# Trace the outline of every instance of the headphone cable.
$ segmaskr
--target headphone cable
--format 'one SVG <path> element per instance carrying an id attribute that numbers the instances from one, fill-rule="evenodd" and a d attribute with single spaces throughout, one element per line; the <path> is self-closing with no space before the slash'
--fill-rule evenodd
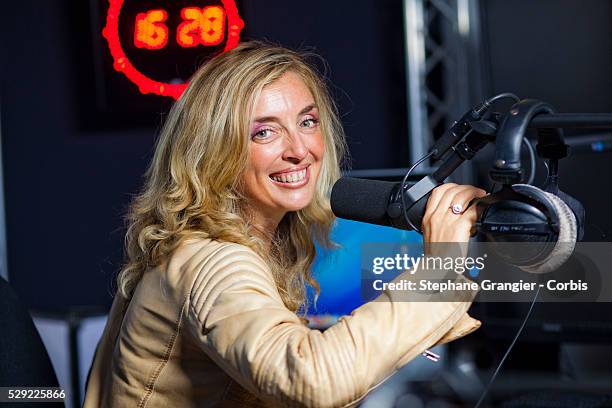
<path id="1" fill-rule="evenodd" d="M 516 102 L 520 102 L 520 98 L 516 95 L 512 93 L 506 92 L 507 93 L 502 93 L 494 96 L 488 99 L 485 103 L 489 105 L 496 101 L 501 99 L 508 98 L 512 99 Z"/>
<path id="2" fill-rule="evenodd" d="M 539 294 L 540 290 L 540 286 L 538 285 L 535 295 L 521 325 L 518 330 L 515 336 L 495 370 L 480 398 L 474 407 L 475 408 L 479 408 L 482 403 L 485 399 L 492 385 L 506 360 L 522 332 L 531 314 Z"/>
<path id="3" fill-rule="evenodd" d="M 424 156 L 411 166 L 405 175 L 401 183 L 400 190 L 400 195 L 402 207 L 402 211 L 404 216 L 404 218 L 407 223 L 413 230 L 417 232 L 421 232 L 420 228 L 416 227 L 409 218 L 407 214 L 405 201 L 404 192 L 406 185 L 406 183 L 412 171 L 423 162 L 433 155 L 433 151 L 431 151 L 426 155 Z"/>

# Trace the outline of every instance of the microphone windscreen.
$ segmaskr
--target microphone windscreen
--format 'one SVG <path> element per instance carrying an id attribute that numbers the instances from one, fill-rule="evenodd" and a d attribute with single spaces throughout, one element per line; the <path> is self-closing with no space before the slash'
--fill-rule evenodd
<path id="1" fill-rule="evenodd" d="M 347 177 L 342 177 L 333 185 L 331 196 L 331 206 L 332 210 L 337 217 L 363 222 L 387 226 L 391 226 L 387 213 L 387 206 L 392 192 L 397 183 Z"/>
<path id="2" fill-rule="evenodd" d="M 549 199 L 556 211 L 559 222 L 559 234 L 558 239 L 554 247 L 544 260 L 536 264 L 519 267 L 524 271 L 532 273 L 546 273 L 554 271 L 563 265 L 568 258 L 572 255 L 577 238 L 577 220 L 572 211 L 563 200 L 555 195 L 548 192 L 544 192 L 545 196 Z"/>

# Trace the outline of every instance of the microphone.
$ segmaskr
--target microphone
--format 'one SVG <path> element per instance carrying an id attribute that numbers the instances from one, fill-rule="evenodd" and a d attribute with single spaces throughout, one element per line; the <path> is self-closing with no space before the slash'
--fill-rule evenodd
<path id="1" fill-rule="evenodd" d="M 399 183 L 388 182 L 346 177 L 342 177 L 333 185 L 331 196 L 331 207 L 334 214 L 338 217 L 356 221 L 385 226 L 393 226 L 387 211 L 389 200 Z"/>
<path id="2" fill-rule="evenodd" d="M 400 191 L 401 183 L 346 177 L 340 178 L 333 186 L 331 196 L 331 207 L 333 212 L 337 217 L 362 222 L 406 230 L 413 229 L 406 221 L 407 216 L 414 226 L 420 227 L 429 195 L 428 193 L 439 184 L 429 176 L 416 183 L 406 183 L 404 193 L 408 209 L 405 218 L 401 200 Z M 424 193 L 419 197 L 419 192 Z M 414 195 L 409 194 L 415 191 Z"/>
<path id="3" fill-rule="evenodd" d="M 406 230 L 415 230 L 420 233 L 422 220 L 428 199 L 433 189 L 437 187 L 465 161 L 470 159 L 489 142 L 489 136 L 476 132 L 471 132 L 460 144 L 450 147 L 452 151 L 432 174 L 424 177 L 416 183 L 408 183 L 404 184 L 403 201 L 400 192 L 402 183 L 398 183 L 347 177 L 340 178 L 333 186 L 331 196 L 331 204 L 332 210 L 337 217 L 363 222 Z"/>
<path id="4" fill-rule="evenodd" d="M 463 162 L 470 159 L 489 142 L 495 142 L 497 160 L 490 172 L 491 179 L 502 184 L 502 189 L 477 201 L 477 220 L 471 233 L 481 240 L 494 243 L 527 243 L 531 244 L 503 251 L 501 258 L 525 271 L 533 273 L 547 273 L 560 267 L 572 254 L 576 241 L 582 239 L 585 211 L 581 203 L 558 188 L 558 160 L 567 156 L 568 148 L 560 130 L 542 129 L 538 131 L 537 154 L 547 161 L 548 177 L 545 185 L 542 189 L 528 184 L 520 184 L 522 177 L 520 147 L 526 130 L 534 117 L 543 113 L 553 115 L 551 106 L 538 100 L 519 100 L 502 119 L 499 114 L 486 114 L 492 101 L 507 97 L 518 100 L 512 93 L 498 95 L 475 107 L 454 124 L 436 144 L 430 153 L 410 168 L 404 178 L 404 183 L 397 183 L 345 177 L 338 180 L 332 188 L 331 205 L 333 213 L 341 218 L 419 232 L 428 199 L 433 189 L 442 183 Z M 437 160 L 443 157 L 443 161 L 433 173 L 412 184 L 405 183 L 414 167 L 429 157 Z"/>
<path id="5" fill-rule="evenodd" d="M 430 193 L 424 195 L 412 205 L 407 203 L 408 210 L 405 216 L 399 194 L 401 183 L 346 177 L 342 177 L 333 185 L 330 202 L 333 213 L 340 218 L 406 230 L 412 230 L 405 217 L 408 217 L 414 226 L 420 227 Z M 559 232 L 550 243 L 533 241 L 532 250 L 519 254 L 515 252 L 498 254 L 501 258 L 527 272 L 534 273 L 546 273 L 557 269 L 567 260 L 573 251 L 577 233 L 577 223 L 572 211 L 560 198 L 553 194 L 542 192 L 543 198 L 555 213 Z M 517 202 L 501 196 L 497 193 L 480 201 L 478 205 L 488 208 L 506 219 L 522 217 L 533 213 L 522 211 L 518 208 L 509 209 L 512 214 L 501 214 L 501 209 L 495 208 L 495 202 L 502 202 L 507 206 L 516 206 Z M 500 233 L 496 236 L 490 232 L 481 231 L 484 241 L 493 242 L 501 242 L 508 238 L 511 242 L 517 234 L 510 232 Z M 404 194 L 408 198 L 410 190 L 419 189 L 419 184 L 427 185 L 432 189 L 437 185 L 432 177 L 428 176 L 417 183 L 407 183 Z M 515 189 L 532 193 L 538 189 L 530 185 L 514 185 Z M 529 237 L 523 237 L 516 242 L 529 242 Z M 524 250 L 526 246 L 517 246 L 519 250 Z M 487 218 L 493 221 L 493 212 Z M 532 251 L 539 253 L 536 257 Z M 500 247 L 506 249 L 511 247 Z"/>

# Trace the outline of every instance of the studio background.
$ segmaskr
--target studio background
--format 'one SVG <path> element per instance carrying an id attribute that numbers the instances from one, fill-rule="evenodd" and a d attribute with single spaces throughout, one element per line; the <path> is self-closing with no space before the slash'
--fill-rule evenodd
<path id="1" fill-rule="evenodd" d="M 52 320 L 75 311 L 98 316 L 91 331 L 81 332 L 81 387 L 105 312 L 113 301 L 114 280 L 123 260 L 124 215 L 132 196 L 139 191 L 160 127 L 172 102 L 169 98 L 137 95 L 116 112 L 97 109 L 101 97 L 96 84 L 101 75 L 114 75 L 109 83 L 132 95 L 137 89 L 119 73 L 99 71 L 110 59 L 99 34 L 99 11 L 105 7 L 105 0 L 25 0 L 2 3 L 4 21 L 0 28 L 0 112 L 7 274 L 11 285 L 31 312 L 48 317 L 36 325 L 52 339 L 58 331 Z M 462 43 L 445 42 L 449 37 L 443 12 L 433 15 L 437 4 L 443 10 L 456 8 L 460 1 L 375 0 L 290 2 L 278 0 L 244 0 L 237 2 L 245 26 L 241 39 L 265 39 L 290 47 L 311 49 L 327 60 L 330 80 L 347 136 L 354 172 L 392 179 L 410 166 L 418 141 L 432 142 L 464 111 L 486 97 L 505 91 L 550 102 L 560 112 L 612 112 L 612 3 L 606 0 L 513 0 L 464 0 L 479 19 L 472 19 Z M 562 163 L 562 188 L 582 201 L 587 210 L 587 239 L 608 241 L 612 224 L 608 214 L 611 195 L 607 175 L 612 173 L 612 156 L 607 152 L 582 152 Z M 435 44 L 442 45 L 442 55 L 464 49 L 461 65 L 430 68 L 422 103 L 430 134 L 415 134 L 410 93 L 419 84 L 411 83 L 404 20 L 406 4 L 424 3 L 432 35 L 425 46 L 427 58 L 436 58 Z M 487 172 L 491 162 L 491 150 L 466 168 L 456 180 L 488 186 Z M 69 353 L 62 342 L 47 343 L 60 377 L 70 378 Z M 545 365 L 555 359 L 561 341 L 536 346 L 544 357 L 539 363 L 518 360 L 517 366 Z M 567 136 L 578 137 L 594 135 L 569 131 Z M 68 329 L 62 325 L 60 338 L 68 339 Z M 459 84 L 464 93 L 445 91 Z M 476 337 L 476 347 L 488 340 Z M 597 137 L 611 136 L 605 132 L 596 132 Z"/>

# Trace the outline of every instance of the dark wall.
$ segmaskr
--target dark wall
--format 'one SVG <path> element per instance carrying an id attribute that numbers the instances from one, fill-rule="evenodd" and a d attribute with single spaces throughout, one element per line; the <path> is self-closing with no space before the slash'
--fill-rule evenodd
<path id="1" fill-rule="evenodd" d="M 120 265 L 122 249 L 122 216 L 130 194 L 137 191 L 154 141 L 154 124 L 148 129 L 96 133 L 79 131 L 77 112 L 79 101 L 75 96 L 77 71 L 92 67 L 74 64 L 73 36 L 88 34 L 72 32 L 69 9 L 71 2 L 56 0 L 28 0 L 3 4 L 6 22 L 2 27 L 2 135 L 8 246 L 8 265 L 11 282 L 29 306 L 43 309 L 73 305 L 109 305 L 111 278 Z"/>
<path id="2" fill-rule="evenodd" d="M 89 107 L 96 97 L 82 90 L 92 88 L 94 62 L 91 58 L 88 3 L 65 0 L 23 0 L 3 4 L 3 15 L 7 16 L 0 32 L 2 44 L 1 59 L 2 135 L 7 225 L 8 263 L 11 283 L 29 306 L 39 309 L 61 308 L 76 305 L 109 306 L 112 281 L 121 264 L 123 232 L 122 216 L 131 197 L 140 187 L 143 173 L 150 158 L 161 114 L 167 109 L 167 102 L 158 101 L 158 107 L 145 127 L 120 127 L 91 116 Z M 335 2 L 315 0 L 308 3 L 273 0 L 250 0 L 243 2 L 241 14 L 246 23 L 244 38 L 265 38 L 292 47 L 311 46 L 328 61 L 352 152 L 354 169 L 407 166 L 408 146 L 400 0 Z"/>
<path id="3" fill-rule="evenodd" d="M 482 4 L 484 44 L 483 60 L 487 77 L 485 87 L 489 96 L 505 91 L 513 92 L 522 98 L 535 98 L 551 103 L 558 112 L 612 112 L 612 24 L 612 2 L 605 0 L 588 0 L 579 2 L 574 0 L 483 0 Z M 580 200 L 587 210 L 586 241 L 607 241 L 612 239 L 612 221 L 608 204 L 612 198 L 612 183 L 607 175 L 612 174 L 612 152 L 594 153 L 581 153 L 576 148 L 570 157 L 560 162 L 560 187 Z M 595 135 L 610 134 L 609 130 L 578 130 L 566 129 L 566 136 L 580 137 L 586 133 Z M 482 181 L 486 180 L 491 159 L 481 174 Z"/>
<path id="4" fill-rule="evenodd" d="M 340 108 L 349 146 L 353 157 L 353 169 L 405 167 L 409 164 L 408 132 L 402 10 L 402 0 L 364 0 L 342 1 L 314 0 L 307 2 L 276 0 L 244 0 L 243 5 L 246 22 L 245 37 L 272 40 L 293 48 L 311 47 L 327 60 L 331 69 L 330 77 L 335 87 L 333 91 Z"/>
<path id="5" fill-rule="evenodd" d="M 502 92 L 513 92 L 522 98 L 536 98 L 550 103 L 560 112 L 612 112 L 612 20 L 612 2 L 605 0 L 536 0 L 482 0 L 483 34 L 484 45 L 482 54 L 485 74 L 485 88 L 489 96 Z M 612 198 L 612 183 L 609 177 L 612 172 L 612 152 L 583 153 L 576 150 L 568 158 L 561 160 L 559 184 L 561 189 L 580 200 L 586 209 L 585 241 L 610 241 L 612 237 L 612 220 L 609 203 Z M 586 303 L 550 303 L 537 305 L 521 337 L 521 341 L 570 341 L 581 342 L 600 341 L 609 342 L 611 309 L 610 304 Z M 484 328 L 487 334 L 494 337 L 512 338 L 526 313 L 528 304 L 498 304 L 490 303 L 481 305 L 481 320 L 487 323 Z M 485 183 L 493 158 L 493 151 L 489 148 L 491 154 L 480 169 L 480 182 Z M 540 160 L 538 167 L 538 177 L 535 184 L 540 185 L 544 181 L 545 170 Z M 586 132 L 568 129 L 565 136 L 580 138 Z M 602 135 L 610 131 L 589 130 L 594 135 Z M 526 367 L 534 367 L 532 358 Z"/>
<path id="6" fill-rule="evenodd" d="M 541 99 L 553 104 L 559 112 L 612 112 L 612 27 L 612 3 L 607 0 L 536 0 L 483 0 L 484 36 L 486 48 L 485 62 L 488 66 L 489 80 L 487 88 L 490 94 L 506 91 L 516 92 L 519 96 Z"/>

